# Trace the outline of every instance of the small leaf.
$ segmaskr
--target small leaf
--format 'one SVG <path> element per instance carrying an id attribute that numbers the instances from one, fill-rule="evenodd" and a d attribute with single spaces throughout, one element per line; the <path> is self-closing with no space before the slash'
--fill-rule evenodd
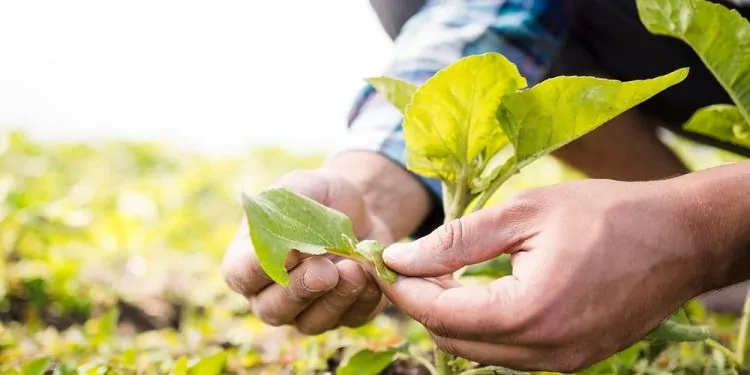
<path id="1" fill-rule="evenodd" d="M 641 21 L 651 33 L 676 38 L 683 41 L 692 48 L 723 87 L 736 105 L 745 122 L 750 123 L 750 24 L 737 10 L 731 10 L 720 4 L 702 0 L 636 0 L 637 7 Z"/>
<path id="2" fill-rule="evenodd" d="M 750 147 L 750 124 L 742 116 L 739 110 L 736 106 L 722 104 L 718 104 L 702 108 L 694 113 L 683 128 L 686 130 L 713 137 L 721 141 L 728 142 L 744 147 Z"/>
<path id="3" fill-rule="evenodd" d="M 220 374 L 226 362 L 228 354 L 226 351 L 222 351 L 202 359 L 188 369 L 188 374 L 193 375 L 215 375 Z"/>
<path id="4" fill-rule="evenodd" d="M 687 324 L 682 324 L 670 319 L 667 319 L 647 335 L 645 339 L 649 340 L 673 342 L 694 341 L 702 341 L 711 337 L 710 331 L 707 326 L 694 326 Z"/>
<path id="5" fill-rule="evenodd" d="M 175 362 L 171 375 L 187 375 L 188 361 L 187 357 L 183 355 Z"/>
<path id="6" fill-rule="evenodd" d="M 381 373 L 393 360 L 398 351 L 394 349 L 390 349 L 376 352 L 368 349 L 363 349 L 353 355 L 346 360 L 337 368 L 336 375 L 376 375 Z"/>
<path id="7" fill-rule="evenodd" d="M 388 77 L 372 77 L 364 80 L 369 83 L 400 111 L 403 115 L 406 111 L 406 109 L 416 91 L 418 90 L 419 86 L 411 83 L 394 78 Z"/>
<path id="8" fill-rule="evenodd" d="M 498 278 L 512 274 L 512 267 L 509 254 L 504 254 L 502 255 L 481 263 L 467 267 L 467 269 L 463 272 L 462 276 L 482 276 Z"/>
<path id="9" fill-rule="evenodd" d="M 242 194 L 243 204 L 248 221 L 251 240 L 260 264 L 271 279 L 287 287 L 289 279 L 285 264 L 289 252 L 294 249 L 310 254 L 321 254 L 328 252 L 340 255 L 349 256 L 357 254 L 354 250 L 351 242 L 345 238 L 355 238 L 351 221 L 346 215 L 325 206 L 311 199 L 283 188 L 276 188 L 265 191 L 254 198 Z"/>
<path id="10" fill-rule="evenodd" d="M 368 260 L 374 264 L 377 274 L 386 281 L 393 284 L 397 279 L 397 274 L 388 268 L 383 261 L 382 255 L 386 247 L 380 242 L 372 240 L 365 240 L 356 245 L 356 250 Z"/>
<path id="11" fill-rule="evenodd" d="M 407 150 L 407 169 L 426 177 L 438 178 L 447 183 L 470 182 L 474 176 L 479 174 L 490 158 L 508 142 L 495 117 L 495 112 L 502 97 L 526 86 L 527 82 L 519 73 L 517 67 L 503 56 L 495 52 L 465 57 L 438 72 L 416 91 L 406 109 L 403 126 Z"/>
<path id="12" fill-rule="evenodd" d="M 498 115 L 501 125 L 515 147 L 517 167 L 519 169 L 542 156 L 550 153 L 588 133 L 626 111 L 666 89 L 684 80 L 688 73 L 688 68 L 683 68 L 663 76 L 651 79 L 622 82 L 615 80 L 590 77 L 562 76 L 549 79 L 529 89 L 506 95 L 498 107 Z"/>
<path id="13" fill-rule="evenodd" d="M 43 375 L 48 368 L 50 362 L 50 358 L 46 357 L 42 358 L 36 359 L 29 362 L 24 365 L 21 374 L 24 375 Z"/>

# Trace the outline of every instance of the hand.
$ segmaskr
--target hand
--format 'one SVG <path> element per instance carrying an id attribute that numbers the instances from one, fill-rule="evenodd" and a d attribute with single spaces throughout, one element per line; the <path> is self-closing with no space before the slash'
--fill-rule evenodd
<path id="1" fill-rule="evenodd" d="M 248 225 L 245 218 L 240 228 L 225 254 L 222 269 L 224 278 L 231 289 L 249 299 L 254 313 L 264 322 L 273 326 L 294 325 L 301 333 L 315 335 L 340 326 L 359 326 L 369 321 L 384 308 L 387 302 L 369 274 L 357 263 L 351 260 L 332 256 L 310 256 L 294 251 L 290 254 L 287 266 L 290 273 L 290 281 L 288 289 L 272 282 L 259 265 L 250 241 Z M 285 176 L 275 185 L 287 188 L 346 214 L 352 220 L 355 232 L 360 239 L 374 239 L 390 245 L 393 241 L 390 234 L 383 222 L 369 213 L 366 209 L 360 192 L 353 184 L 336 172 L 326 169 L 321 169 L 314 171 L 298 171 Z"/>
<path id="2" fill-rule="evenodd" d="M 394 244 L 385 250 L 384 259 L 388 266 L 405 277 L 390 285 L 380 282 L 381 288 L 391 301 L 405 313 L 423 324 L 443 350 L 480 363 L 506 366 L 514 369 L 571 372 L 580 370 L 612 355 L 640 339 L 689 299 L 705 290 L 706 271 L 714 260 L 698 250 L 696 234 L 685 219 L 681 197 L 669 182 L 619 182 L 607 180 L 584 180 L 524 192 L 495 207 L 485 209 L 444 225 L 428 236 L 407 244 Z M 513 275 L 496 280 L 487 286 L 464 286 L 443 277 L 465 266 L 491 259 L 503 253 L 512 254 Z"/>

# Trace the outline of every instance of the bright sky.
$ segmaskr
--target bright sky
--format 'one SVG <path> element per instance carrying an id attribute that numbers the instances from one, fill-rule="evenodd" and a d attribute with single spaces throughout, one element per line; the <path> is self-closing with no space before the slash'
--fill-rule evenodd
<path id="1" fill-rule="evenodd" d="M 378 74 L 389 58 L 391 43 L 372 12 L 368 0 L 277 1 L 239 0 L 127 0 L 27 0 L 0 2 L 0 128 L 23 128 L 38 139 L 87 140 L 107 138 L 154 140 L 216 154 L 241 151 L 256 144 L 280 143 L 300 150 L 329 148 L 344 132 L 346 113 L 365 76 Z"/>

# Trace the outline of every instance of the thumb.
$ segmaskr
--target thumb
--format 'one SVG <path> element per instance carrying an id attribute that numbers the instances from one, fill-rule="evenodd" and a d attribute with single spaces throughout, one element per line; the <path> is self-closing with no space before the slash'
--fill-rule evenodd
<path id="1" fill-rule="evenodd" d="M 491 209 L 481 210 L 444 224 L 428 235 L 412 242 L 393 244 L 384 251 L 383 258 L 386 265 L 398 273 L 406 276 L 421 277 L 435 277 L 449 274 L 465 266 L 479 263 L 493 258 L 501 254 L 514 252 L 522 242 L 529 237 L 528 220 L 532 211 L 519 212 L 502 207 L 496 207 Z"/>

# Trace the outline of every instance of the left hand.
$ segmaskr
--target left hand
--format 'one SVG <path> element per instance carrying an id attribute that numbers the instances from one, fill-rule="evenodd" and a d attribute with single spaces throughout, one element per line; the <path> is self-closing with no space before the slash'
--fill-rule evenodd
<path id="1" fill-rule="evenodd" d="M 689 205 L 676 185 L 668 180 L 653 182 L 619 182 L 607 180 L 583 180 L 523 192 L 501 204 L 454 220 L 415 242 L 391 245 L 384 254 L 385 264 L 403 276 L 392 285 L 379 281 L 382 290 L 395 305 L 427 328 L 438 346 L 446 351 L 476 362 L 505 366 L 519 370 L 574 372 L 585 368 L 618 352 L 644 336 L 689 299 L 707 290 L 707 270 L 715 259 L 699 249 L 702 240 L 687 220 L 684 210 Z M 504 253 L 512 254 L 513 275 L 501 278 L 486 286 L 465 286 L 444 277 L 464 266 L 482 262 Z"/>

